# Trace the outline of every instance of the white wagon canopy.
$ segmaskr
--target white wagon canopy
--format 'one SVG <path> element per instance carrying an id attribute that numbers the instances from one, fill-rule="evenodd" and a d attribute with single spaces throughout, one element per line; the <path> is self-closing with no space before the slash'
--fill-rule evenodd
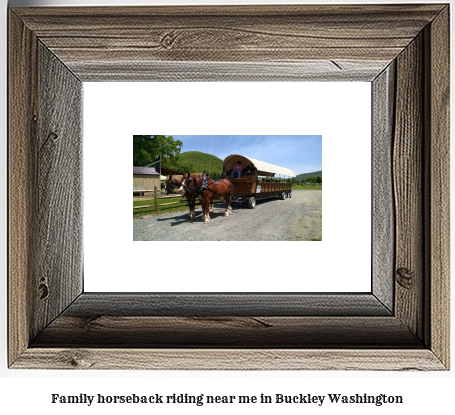
<path id="1" fill-rule="evenodd" d="M 226 175 L 226 179 L 230 181 L 233 185 L 232 200 L 241 202 L 247 201 L 248 207 L 253 208 L 256 206 L 256 199 L 263 199 L 275 197 L 279 197 L 284 200 L 287 197 L 291 197 L 292 188 L 292 184 L 285 182 L 280 179 L 270 179 L 270 177 L 278 176 L 296 177 L 295 173 L 289 169 L 271 164 L 238 154 L 232 154 L 225 158 L 223 165 L 223 169 Z M 233 168 L 241 163 L 241 170 Z M 261 180 L 258 176 L 263 176 Z"/>
<path id="2" fill-rule="evenodd" d="M 261 161 L 241 155 L 236 154 L 232 154 L 225 158 L 223 165 L 223 170 L 227 172 L 231 171 L 238 162 L 241 161 L 244 168 L 250 164 L 257 169 L 257 174 L 260 176 L 267 176 L 272 177 L 276 175 L 281 175 L 291 177 L 296 177 L 296 174 L 292 170 L 265 162 Z"/>

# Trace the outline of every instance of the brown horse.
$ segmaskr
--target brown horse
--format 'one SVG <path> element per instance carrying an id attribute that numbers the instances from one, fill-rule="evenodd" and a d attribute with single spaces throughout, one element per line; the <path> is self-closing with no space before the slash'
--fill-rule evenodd
<path id="1" fill-rule="evenodd" d="M 203 211 L 203 222 L 209 222 L 210 220 L 209 212 L 213 210 L 213 200 L 218 199 L 222 197 L 227 203 L 227 210 L 224 216 L 228 216 L 232 213 L 231 200 L 231 193 L 234 191 L 232 183 L 228 180 L 222 179 L 216 182 L 208 177 L 204 176 L 200 176 L 186 175 L 182 180 L 182 185 L 180 189 L 182 195 L 197 195 L 201 202 Z M 190 216 L 192 219 L 191 212 L 191 208 L 190 211 Z"/>
<path id="2" fill-rule="evenodd" d="M 181 186 L 181 182 L 183 177 L 183 175 L 168 175 L 165 181 L 166 182 L 165 189 L 165 194 L 167 195 L 175 189 L 175 187 L 179 188 Z"/>
<path id="3" fill-rule="evenodd" d="M 187 174 L 183 175 L 168 175 L 166 179 L 165 180 L 166 183 L 165 188 L 165 194 L 167 195 L 171 192 L 173 192 L 175 188 L 180 188 L 181 186 L 182 181 L 183 177 L 187 177 L 189 175 Z M 194 173 L 190 175 L 201 176 L 202 178 L 202 173 Z"/>
<path id="4" fill-rule="evenodd" d="M 182 176 L 181 182 L 181 186 L 179 189 L 181 196 L 186 198 L 190 212 L 189 216 L 190 220 L 195 218 L 195 203 L 196 199 L 201 199 L 199 194 L 194 187 L 190 185 L 193 179 L 202 178 L 203 174 L 201 173 L 195 173 L 191 174 L 187 173 Z M 185 179 L 187 181 L 187 185 L 189 185 L 187 188 L 184 188 Z M 213 204 L 210 204 L 210 211 L 213 211 Z M 187 180 L 190 179 L 190 181 Z"/>

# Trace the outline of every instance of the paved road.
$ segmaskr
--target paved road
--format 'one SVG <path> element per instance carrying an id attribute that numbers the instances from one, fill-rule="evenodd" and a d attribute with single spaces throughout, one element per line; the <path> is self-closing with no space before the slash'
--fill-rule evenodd
<path id="1" fill-rule="evenodd" d="M 214 206 L 214 211 L 210 215 L 211 220 L 207 223 L 202 222 L 202 211 L 200 207 L 196 210 L 196 216 L 195 220 L 190 220 L 187 212 L 176 212 L 136 219 L 133 219 L 133 239 L 139 241 L 153 240 L 158 241 L 228 241 L 232 240 L 249 241 L 281 241 L 304 240 L 322 240 L 322 191 L 312 190 L 301 190 L 292 192 L 292 198 L 287 198 L 283 200 L 276 198 L 259 201 L 254 209 L 248 209 L 245 204 L 241 205 L 237 203 L 233 203 L 233 212 L 229 217 L 225 217 L 226 204 L 219 204 Z"/>

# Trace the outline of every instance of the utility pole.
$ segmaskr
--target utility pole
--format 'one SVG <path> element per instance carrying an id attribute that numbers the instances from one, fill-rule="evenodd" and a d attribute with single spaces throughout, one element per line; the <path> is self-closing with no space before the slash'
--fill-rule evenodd
<path id="1" fill-rule="evenodd" d="M 153 166 L 157 164 L 158 165 L 156 169 L 159 174 L 161 175 L 161 155 L 156 157 L 154 162 L 144 167 L 148 167 Z"/>

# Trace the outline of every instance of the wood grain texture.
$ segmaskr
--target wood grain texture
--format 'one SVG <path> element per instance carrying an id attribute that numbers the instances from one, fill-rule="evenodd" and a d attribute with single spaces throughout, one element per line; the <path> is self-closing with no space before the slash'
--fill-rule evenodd
<path id="1" fill-rule="evenodd" d="M 8 206 L 9 216 L 8 224 L 9 234 L 9 282 L 8 286 L 9 294 L 8 300 L 9 308 L 9 354 L 8 358 L 10 363 L 26 350 L 30 337 L 30 329 L 34 311 L 33 302 L 36 297 L 36 287 L 31 283 L 29 276 L 33 268 L 31 254 L 33 246 L 33 241 L 31 229 L 33 222 L 34 179 L 36 175 L 36 165 L 31 161 L 36 159 L 33 153 L 34 148 L 33 143 L 36 137 L 37 85 L 36 35 L 25 27 L 22 21 L 10 12 L 9 19 L 9 33 L 10 39 L 15 39 L 15 43 L 9 42 L 9 71 L 11 75 L 9 79 L 8 97 L 10 102 L 8 131 L 9 137 L 8 147 L 9 167 L 8 187 L 9 191 L 9 202 Z"/>
<path id="2" fill-rule="evenodd" d="M 426 218 L 429 228 L 427 235 L 428 239 L 427 263 L 429 275 L 427 282 L 428 291 L 427 306 L 429 313 L 430 327 L 429 331 L 430 339 L 429 343 L 436 356 L 448 367 L 450 366 L 450 323 L 449 319 L 450 311 L 450 151 L 450 101 L 449 18 L 449 10 L 447 6 L 431 24 L 430 38 L 428 39 L 427 52 L 430 56 L 427 74 L 427 86 L 429 90 L 429 98 L 426 116 L 427 121 L 426 136 L 431 138 L 425 141 L 424 148 L 429 155 L 426 159 L 425 171 L 428 186 Z"/>
<path id="3" fill-rule="evenodd" d="M 168 62 L 153 61 L 151 62 L 133 61 L 74 62 L 71 66 L 72 70 L 85 82 L 112 82 L 128 80 L 135 82 L 297 82 L 344 81 L 371 82 L 389 62 L 381 60 L 356 62 L 349 60 L 310 60 L 295 62 Z"/>
<path id="4" fill-rule="evenodd" d="M 34 185 L 35 189 L 35 238 L 33 253 L 35 262 L 32 277 L 38 289 L 38 299 L 34 312 L 35 316 L 32 329 L 32 337 L 36 335 L 63 311 L 82 291 L 82 139 L 82 84 L 62 63 L 58 58 L 43 45 L 38 43 L 39 79 L 39 108 L 37 141 L 35 145 L 37 172 Z"/>
<path id="5" fill-rule="evenodd" d="M 9 184 L 10 274 L 9 278 L 10 296 L 10 329 L 9 358 L 11 363 L 26 348 L 29 341 L 63 311 L 82 291 L 82 228 L 81 195 L 82 188 L 81 173 L 81 84 L 55 56 L 11 13 L 10 18 L 10 74 L 9 83 L 10 103 L 9 146 Z"/>
<path id="6" fill-rule="evenodd" d="M 90 17 L 76 8 L 14 9 L 32 30 L 36 31 L 42 42 L 57 55 L 83 80 L 93 80 L 94 62 L 111 63 L 111 71 L 104 71 L 104 76 L 119 77 L 122 72 L 114 69 L 126 62 L 138 62 L 143 66 L 145 62 L 247 62 L 292 63 L 313 60 L 319 76 L 326 67 L 330 74 L 337 65 L 340 72 L 345 71 L 343 61 L 376 61 L 383 70 L 441 9 L 439 5 L 405 6 L 339 6 L 335 8 L 324 6 L 297 5 L 293 6 L 239 7 L 182 7 L 90 8 Z M 357 78 L 365 71 L 361 70 Z"/>
<path id="7" fill-rule="evenodd" d="M 423 82 L 422 65 L 423 37 L 421 33 L 400 55 L 397 59 L 397 76 L 395 130 L 393 149 L 393 159 L 394 195 L 396 218 L 395 295 L 395 315 L 418 337 L 422 339 L 424 331 L 423 322 L 423 287 L 424 281 L 423 258 L 423 215 L 422 211 L 423 201 L 422 167 L 423 153 L 422 143 L 423 139 Z"/>
<path id="8" fill-rule="evenodd" d="M 143 370 L 362 370 L 427 371 L 444 370 L 444 366 L 429 350 L 353 350 L 333 349 L 287 350 L 267 349 L 261 350 L 221 349 L 203 350 L 197 353 L 190 349 L 147 349 L 59 348 L 29 348 L 15 363 L 13 367 L 20 369 L 40 368 L 45 367 L 51 369 L 99 369 L 122 370 L 134 369 Z"/>
<path id="9" fill-rule="evenodd" d="M 331 348 L 409 348 L 422 348 L 421 344 L 411 332 L 393 317 L 276 317 L 260 316 L 238 317 L 227 316 L 215 317 L 195 317 L 191 315 L 184 317 L 118 316 L 99 314 L 85 317 L 62 316 L 52 323 L 33 340 L 30 347 L 86 347 L 159 348 L 193 348 L 195 354 L 202 348 L 253 348 L 257 349 L 270 348 L 282 348 L 299 349 L 320 347 Z"/>
<path id="10" fill-rule="evenodd" d="M 395 217 L 393 192 L 392 155 L 391 151 L 394 135 L 395 93 L 395 63 L 391 63 L 383 72 L 378 75 L 372 85 L 372 292 L 389 310 L 393 310 L 394 302 L 394 291 L 393 287 L 394 281 L 395 251 Z"/>
<path id="11" fill-rule="evenodd" d="M 10 118 L 9 127 L 10 181 L 10 310 L 9 365 L 15 368 L 204 369 L 334 369 L 445 370 L 449 365 L 448 162 L 449 131 L 448 100 L 448 5 L 386 5 L 336 6 L 56 8 L 14 9 L 10 14 Z M 81 164 L 81 80 L 226 81 L 292 81 L 333 79 L 373 81 L 373 119 L 374 149 L 373 171 L 384 175 L 384 182 L 373 182 L 374 212 L 383 212 L 374 226 L 373 294 L 251 297 L 228 296 L 220 302 L 218 297 L 141 295 L 81 295 Z M 394 285 L 390 284 L 390 257 L 394 257 Z M 389 250 L 391 238 L 395 238 L 393 256 Z M 387 151 L 393 129 L 393 146 Z M 390 230 L 393 210 L 395 228 Z M 384 242 L 385 246 L 379 254 L 376 250 Z"/>
<path id="12" fill-rule="evenodd" d="M 84 293 L 76 299 L 63 315 L 88 318 L 99 315 L 122 316 L 191 316 L 198 317 L 237 316 L 247 317 L 252 315 L 273 316 L 392 316 L 391 311 L 386 307 L 372 294 L 265 294 L 253 293 L 247 294 L 225 293 L 221 294 L 201 293 L 174 293 L 170 294 L 162 293 L 149 294 L 145 293 L 134 294 L 118 293 Z"/>

